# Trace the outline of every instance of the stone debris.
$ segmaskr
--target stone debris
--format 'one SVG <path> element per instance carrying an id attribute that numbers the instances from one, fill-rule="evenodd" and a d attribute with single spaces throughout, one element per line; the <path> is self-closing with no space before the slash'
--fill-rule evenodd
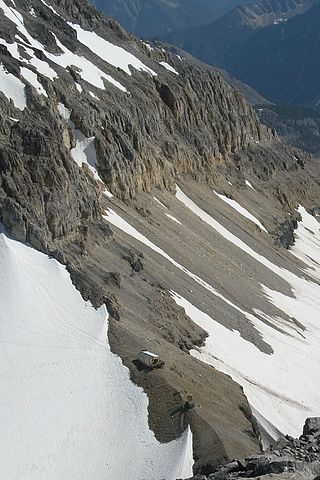
<path id="1" fill-rule="evenodd" d="M 276 479 L 316 480 L 320 478 L 320 417 L 314 417 L 306 420 L 303 430 L 303 434 L 297 439 L 289 436 L 282 437 L 263 454 L 259 455 L 251 456 L 241 460 L 235 460 L 207 476 L 202 475 L 198 475 L 188 480 L 229 480 L 239 478 L 258 478 L 263 477 L 278 480 Z"/>

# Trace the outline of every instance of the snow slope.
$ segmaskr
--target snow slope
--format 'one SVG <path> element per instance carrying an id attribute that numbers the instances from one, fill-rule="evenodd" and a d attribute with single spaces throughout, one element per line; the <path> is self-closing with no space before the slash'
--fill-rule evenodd
<path id="1" fill-rule="evenodd" d="M 115 67 L 120 68 L 129 75 L 131 75 L 129 65 L 140 71 L 144 71 L 153 76 L 157 75 L 154 71 L 145 65 L 136 57 L 121 47 L 116 46 L 99 36 L 94 32 L 86 31 L 77 24 L 69 23 L 72 28 L 77 31 L 78 40 L 99 57 Z"/>
<path id="2" fill-rule="evenodd" d="M 299 436 L 306 417 L 319 415 L 320 395 L 320 377 L 318 370 L 320 359 L 320 285 L 312 281 L 310 277 L 303 278 L 303 269 L 300 277 L 274 263 L 254 250 L 199 207 L 177 186 L 177 198 L 189 210 L 189 214 L 198 216 L 225 239 L 230 249 L 240 250 L 260 264 L 260 268 L 270 270 L 288 283 L 293 294 L 289 296 L 261 285 L 261 293 L 280 310 L 279 317 L 271 317 L 269 313 L 256 310 L 251 313 L 221 293 L 214 285 L 210 285 L 178 262 L 112 210 L 108 210 L 106 217 L 107 221 L 160 255 L 191 278 L 190 282 L 194 281 L 246 317 L 261 335 L 264 341 L 272 347 L 273 353 L 269 354 L 263 352 L 255 345 L 242 337 L 238 331 L 231 331 L 193 305 L 188 300 L 173 292 L 173 296 L 177 303 L 184 308 L 191 319 L 209 333 L 205 347 L 192 353 L 199 359 L 214 366 L 221 371 L 228 374 L 237 382 L 242 385 L 252 407 L 270 437 L 275 438 L 281 433 Z M 309 259 L 306 265 L 315 275 L 320 275 L 319 254 L 320 229 L 317 220 L 300 207 L 302 220 L 297 232 L 297 244 L 291 253 L 301 257 L 303 252 L 307 253 Z M 305 374 L 312 371 L 312 375 Z"/>
<path id="3" fill-rule="evenodd" d="M 107 317 L 105 307 L 95 310 L 90 303 L 84 301 L 73 285 L 65 268 L 56 261 L 26 246 L 8 238 L 4 233 L 0 233 L 0 377 L 0 419 L 1 425 L 0 448 L 1 452 L 0 461 L 1 480 L 65 480 L 127 480 L 129 471 L 131 480 L 173 479 L 190 476 L 192 472 L 192 440 L 190 430 L 186 431 L 180 439 L 165 445 L 158 444 L 147 423 L 147 398 L 141 389 L 133 385 L 129 378 L 129 373 L 117 356 L 111 353 L 107 339 Z"/>
<path id="4" fill-rule="evenodd" d="M 25 85 L 18 79 L 13 75 L 7 72 L 4 68 L 0 62 L 0 90 L 7 98 L 12 100 L 16 108 L 23 110 L 26 106 Z"/>
<path id="5" fill-rule="evenodd" d="M 177 303 L 184 307 L 189 316 L 210 334 L 202 353 L 194 352 L 197 357 L 226 373 L 243 386 L 246 394 L 255 411 L 259 413 L 269 425 L 268 433 L 272 436 L 275 430 L 298 437 L 306 417 L 319 415 L 320 393 L 320 377 L 317 373 L 320 359 L 320 285 L 307 278 L 299 277 L 289 271 L 279 267 L 252 249 L 194 203 L 181 189 L 177 188 L 177 198 L 192 212 L 199 217 L 228 241 L 231 248 L 238 248 L 289 283 L 293 292 L 291 297 L 261 285 L 263 292 L 276 307 L 291 318 L 291 322 L 278 318 L 270 317 L 267 313 L 255 311 L 255 316 L 248 317 L 275 353 L 267 356 L 249 342 L 240 337 L 239 332 L 230 332 L 181 297 L 175 296 Z M 307 262 L 314 277 L 320 277 L 319 252 L 320 229 L 317 220 L 300 207 L 302 221 L 297 234 L 297 243 L 292 253 L 303 260 L 308 253 Z M 268 325 L 258 318 L 266 318 Z M 316 372 L 307 376 L 306 372 Z"/>

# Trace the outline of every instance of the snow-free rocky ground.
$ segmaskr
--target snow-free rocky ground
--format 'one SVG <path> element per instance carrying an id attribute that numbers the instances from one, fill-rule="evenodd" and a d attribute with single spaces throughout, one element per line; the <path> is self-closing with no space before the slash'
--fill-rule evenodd
<path id="1" fill-rule="evenodd" d="M 318 217 L 320 212 L 319 165 L 310 155 L 281 143 L 275 133 L 263 127 L 244 99 L 217 74 L 162 48 L 137 40 L 83 1 L 0 0 L 0 262 L 1 327 L 0 334 L 1 373 L 0 412 L 2 425 L 0 467 L 3 479 L 125 480 L 130 472 L 132 480 L 189 477 L 194 473 L 210 474 L 217 465 L 255 453 L 282 435 L 299 436 L 306 417 L 319 416 L 320 395 L 319 354 L 320 330 L 320 237 Z M 166 365 L 161 371 L 141 370 L 134 361 L 142 347 L 160 354 Z M 181 425 L 169 412 L 188 393 L 193 393 L 196 406 Z"/>

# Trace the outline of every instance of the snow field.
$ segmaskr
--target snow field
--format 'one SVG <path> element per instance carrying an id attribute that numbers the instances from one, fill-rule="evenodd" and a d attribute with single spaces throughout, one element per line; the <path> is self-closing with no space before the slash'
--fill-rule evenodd
<path id="1" fill-rule="evenodd" d="M 78 24 L 68 23 L 77 32 L 78 40 L 100 58 L 117 68 L 120 68 L 130 76 L 131 72 L 128 66 L 131 66 L 137 70 L 146 72 L 153 76 L 157 75 L 154 71 L 145 65 L 136 57 L 121 47 L 116 46 L 96 34 L 95 32 L 84 30 Z"/>
<path id="2" fill-rule="evenodd" d="M 13 75 L 7 72 L 2 64 L 0 62 L 0 91 L 6 96 L 8 100 L 12 100 L 16 108 L 22 110 L 26 109 L 26 104 L 25 85 L 17 78 Z"/>
<path id="3" fill-rule="evenodd" d="M 320 360 L 319 339 L 312 346 L 307 340 L 292 331 L 292 336 L 279 331 L 262 322 L 255 325 L 263 335 L 263 339 L 271 345 L 274 351 L 272 355 L 264 354 L 251 343 L 240 336 L 239 332 L 229 330 L 203 312 L 179 295 L 174 292 L 172 294 L 177 304 L 183 307 L 190 318 L 209 333 L 205 346 L 199 351 L 193 350 L 191 354 L 204 362 L 231 376 L 236 382 L 243 386 L 247 398 L 256 411 L 266 419 L 265 427 L 271 437 L 277 432 L 299 436 L 306 417 L 319 415 L 319 380 L 304 374 L 311 368 L 315 369 Z"/>
<path id="4" fill-rule="evenodd" d="M 56 261 L 0 233 L 0 300 L 1 304 L 0 319 L 0 411 L 1 431 L 0 444 L 1 452 L 0 463 L 1 479 L 7 480 L 27 478 L 31 480 L 86 480 L 90 478 L 97 480 L 127 480 L 129 471 L 132 480 L 170 480 L 190 476 L 192 472 L 192 436 L 188 429 L 178 440 L 165 444 L 159 444 L 148 427 L 147 397 L 141 389 L 132 384 L 128 371 L 117 356 L 111 353 L 107 338 L 107 313 L 104 307 L 95 310 L 90 303 L 83 300 L 79 292 L 75 289 L 65 268 Z"/>
<path id="5" fill-rule="evenodd" d="M 46 51 L 46 56 L 53 62 L 59 65 L 64 68 L 69 66 L 74 65 L 80 69 L 79 73 L 82 79 L 88 83 L 100 89 L 105 89 L 104 80 L 106 80 L 117 88 L 127 94 L 127 89 L 109 75 L 105 73 L 91 62 L 84 57 L 75 54 L 69 50 L 56 38 L 56 43 L 63 53 L 59 56 L 51 54 Z"/>

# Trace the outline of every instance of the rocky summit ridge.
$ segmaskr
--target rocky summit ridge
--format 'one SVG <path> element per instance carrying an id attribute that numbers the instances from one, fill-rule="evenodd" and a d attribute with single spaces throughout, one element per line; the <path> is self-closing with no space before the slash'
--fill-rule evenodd
<path id="1" fill-rule="evenodd" d="M 281 434 L 295 434 L 307 416 L 317 416 L 317 377 L 294 389 L 293 379 L 305 368 L 313 369 L 317 360 L 315 317 L 318 286 L 316 251 L 320 205 L 320 166 L 313 156 L 280 141 L 274 131 L 263 126 L 243 96 L 214 71 L 161 46 L 136 39 L 115 22 L 98 12 L 87 1 L 55 0 L 0 0 L 0 220 L 8 235 L 64 263 L 82 297 L 97 307 L 106 305 L 109 315 L 108 339 L 112 350 L 130 370 L 131 379 L 149 395 L 148 423 L 159 442 L 167 443 L 179 437 L 189 422 L 192 431 L 195 474 L 211 474 L 216 467 L 231 460 L 258 454 L 262 443 L 272 444 Z M 165 368 L 155 371 L 137 368 L 136 354 L 145 347 L 165 360 Z M 195 408 L 181 423 L 169 414 L 190 392 L 195 397 Z M 294 351 L 291 368 L 282 352 Z M 276 406 L 268 412 L 268 401 Z M 307 252 L 300 247 L 307 240 Z"/>

